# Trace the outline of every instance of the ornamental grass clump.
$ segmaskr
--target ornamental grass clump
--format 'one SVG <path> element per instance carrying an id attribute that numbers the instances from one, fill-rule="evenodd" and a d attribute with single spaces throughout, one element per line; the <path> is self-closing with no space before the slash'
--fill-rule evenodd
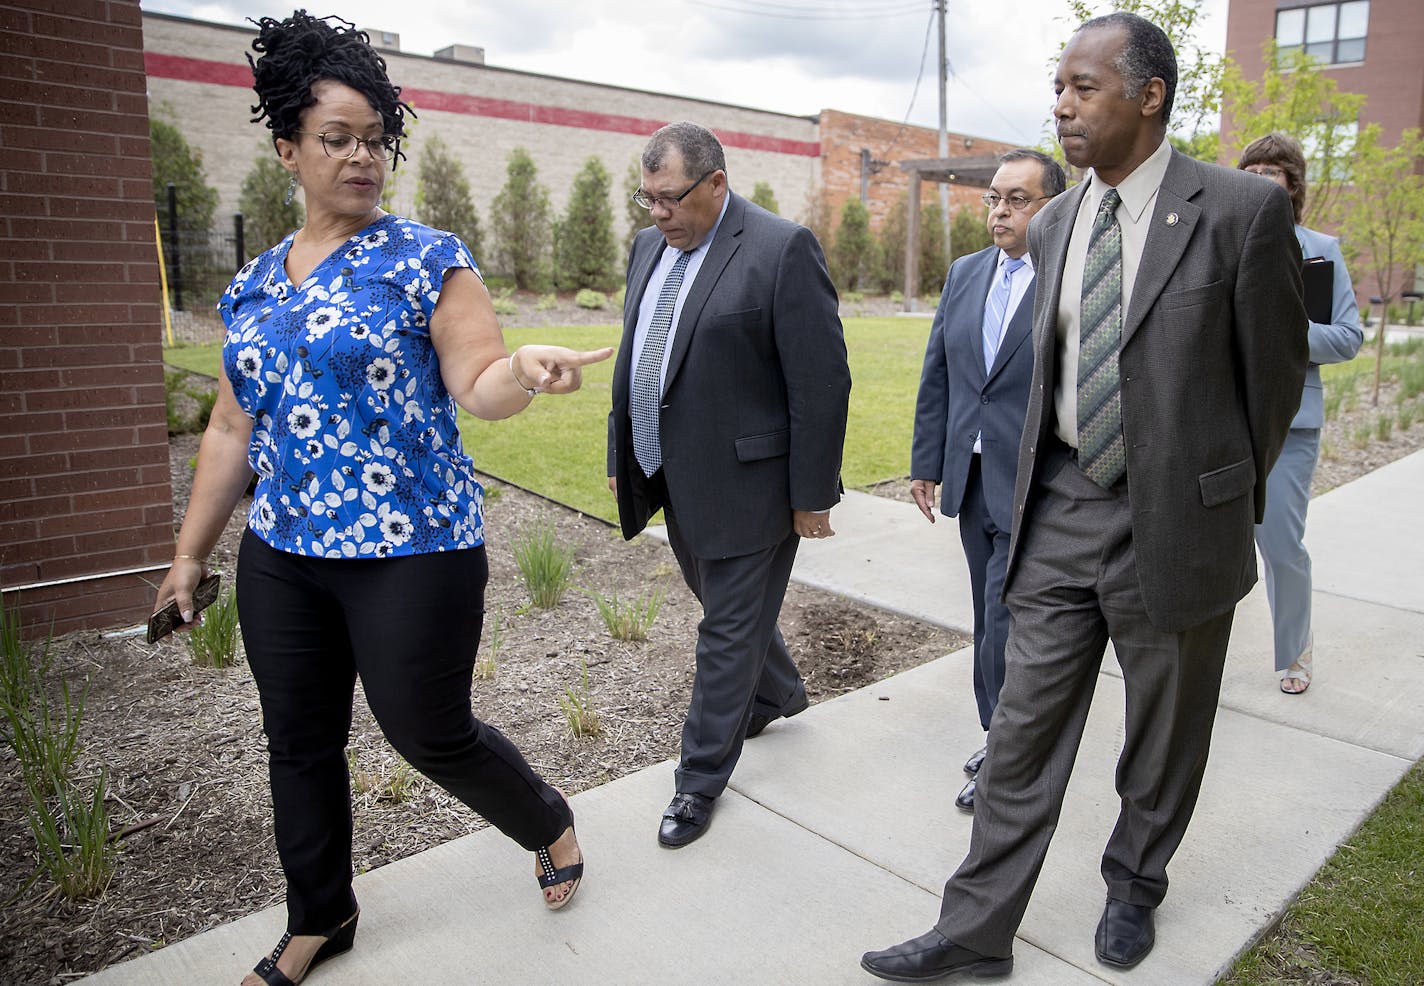
<path id="1" fill-rule="evenodd" d="M 601 618 L 611 636 L 618 640 L 639 642 L 647 639 L 649 631 L 666 597 L 666 591 L 660 588 L 648 595 L 629 600 L 620 600 L 615 590 L 608 597 L 590 589 L 585 592 L 594 600 Z"/>
<path id="2" fill-rule="evenodd" d="M 102 766 L 95 777 L 76 777 L 80 730 L 87 694 L 88 680 L 76 695 L 65 678 L 54 674 L 54 662 L 49 639 L 37 648 L 25 644 L 16 611 L 0 608 L 0 698 L 8 740 L 18 765 L 25 793 L 25 812 L 35 841 L 38 872 L 49 876 L 63 897 L 75 902 L 101 896 L 113 877 L 115 852 L 106 805 L 106 775 Z"/>
<path id="3" fill-rule="evenodd" d="M 202 614 L 198 624 L 183 635 L 194 665 L 221 669 L 236 664 L 240 625 L 234 589 L 230 590 Z"/>
<path id="4" fill-rule="evenodd" d="M 530 529 L 521 530 L 514 540 L 513 553 L 533 606 L 544 609 L 551 609 L 557 606 L 572 580 L 574 550 L 559 543 L 553 525 L 542 520 Z"/>

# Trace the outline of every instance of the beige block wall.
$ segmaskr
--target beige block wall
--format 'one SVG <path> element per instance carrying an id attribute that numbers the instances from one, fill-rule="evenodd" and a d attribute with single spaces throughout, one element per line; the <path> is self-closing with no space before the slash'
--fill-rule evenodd
<path id="1" fill-rule="evenodd" d="M 406 150 L 408 157 L 396 173 L 395 211 L 412 215 L 421 139 L 437 134 L 462 161 L 481 220 L 487 220 L 491 202 L 504 183 L 507 155 L 519 145 L 531 152 L 556 214 L 565 208 L 572 180 L 590 154 L 599 156 L 613 177 L 615 226 L 623 227 L 625 174 L 654 128 L 667 120 L 690 119 L 717 130 L 819 144 L 816 119 L 772 113 L 725 104 L 386 52 L 390 78 L 411 93 L 418 117 Z M 240 187 L 256 156 L 271 147 L 266 127 L 249 122 L 254 95 L 248 87 L 156 77 L 150 73 L 149 90 L 153 113 L 178 125 L 190 143 L 201 152 L 208 182 L 220 192 L 219 223 L 237 209 Z M 804 213 L 808 195 L 819 177 L 820 157 L 732 147 L 726 148 L 732 189 L 749 196 L 757 180 L 771 184 L 783 215 L 794 218 Z M 149 55 L 170 55 L 247 68 L 245 59 L 254 31 L 147 13 L 143 18 L 145 48 Z M 647 121 L 646 132 L 626 133 L 420 108 L 420 90 L 515 102 Z"/>

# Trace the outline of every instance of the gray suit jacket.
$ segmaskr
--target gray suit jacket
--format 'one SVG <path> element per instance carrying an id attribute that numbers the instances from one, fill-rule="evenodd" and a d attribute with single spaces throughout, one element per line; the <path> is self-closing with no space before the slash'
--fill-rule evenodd
<path id="1" fill-rule="evenodd" d="M 811 232 L 733 195 L 685 301 L 669 355 L 660 418 L 664 477 L 683 536 L 697 556 L 712 558 L 745 555 L 777 544 L 791 533 L 791 510 L 829 510 L 838 500 L 850 378 L 837 298 L 819 245 Z M 624 310 L 624 331 L 614 368 L 608 451 L 608 474 L 616 477 L 620 522 L 625 538 L 632 539 L 663 504 L 652 499 L 633 451 L 628 401 L 632 346 L 639 305 L 665 240 L 654 226 L 637 234 L 629 257 Z"/>
<path id="2" fill-rule="evenodd" d="M 1334 262 L 1334 284 L 1331 323 L 1309 322 L 1308 342 L 1310 363 L 1299 409 L 1292 423 L 1292 428 L 1322 428 L 1324 423 L 1323 390 L 1318 364 L 1349 361 L 1357 354 L 1364 340 L 1354 291 L 1337 238 L 1296 225 L 1296 234 L 1305 258 L 1321 258 Z"/>
<path id="3" fill-rule="evenodd" d="M 1032 283 L 1005 329 L 991 369 L 985 372 L 982 324 L 986 298 L 996 272 L 1000 251 L 996 246 L 959 258 L 949 269 L 927 345 L 918 394 L 912 446 L 911 477 L 941 483 L 941 511 L 950 517 L 957 516 L 963 501 L 976 435 L 981 435 L 981 474 L 990 515 L 1000 531 L 1011 530 L 1014 483 L 1033 363 L 1031 338 L 1034 289 Z"/>
<path id="4" fill-rule="evenodd" d="M 1307 363 L 1306 318 L 1301 297 L 1300 250 L 1295 238 L 1291 205 L 1283 189 L 1246 173 L 1199 162 L 1174 151 L 1159 192 L 1124 323 L 1119 365 L 1133 542 L 1147 616 L 1154 627 L 1176 633 L 1229 610 L 1257 581 L 1252 527 L 1264 514 L 1266 481 L 1298 405 Z M 1051 438 L 1058 353 L 1056 323 L 1067 246 L 1087 182 L 1047 204 L 1031 221 L 1028 238 L 1037 274 L 1034 326 L 1035 368 L 1019 461 L 1006 595 L 1013 586 L 1018 552 L 1031 511 L 1044 445 Z"/>

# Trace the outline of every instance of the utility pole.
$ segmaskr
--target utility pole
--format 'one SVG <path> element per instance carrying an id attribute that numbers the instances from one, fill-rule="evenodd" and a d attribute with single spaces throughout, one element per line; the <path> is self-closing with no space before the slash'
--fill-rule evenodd
<path id="1" fill-rule="evenodd" d="M 938 90 L 939 102 L 938 135 L 938 157 L 943 159 L 948 157 L 947 103 L 947 61 L 946 40 L 947 0 L 935 0 L 938 13 Z M 946 255 L 949 255 L 949 237 L 951 227 L 949 209 L 949 184 L 939 183 L 940 199 L 946 247 Z"/>

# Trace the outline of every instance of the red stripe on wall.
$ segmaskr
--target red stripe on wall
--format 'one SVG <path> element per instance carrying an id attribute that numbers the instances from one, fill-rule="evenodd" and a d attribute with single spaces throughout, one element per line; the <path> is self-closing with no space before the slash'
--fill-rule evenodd
<path id="1" fill-rule="evenodd" d="M 619 115 L 431 90 L 404 88 L 401 95 L 416 108 L 550 125 L 617 133 L 648 135 L 667 122 Z M 151 77 L 250 88 L 252 79 L 250 67 L 185 57 L 147 52 L 145 56 L 146 72 Z M 715 133 L 726 147 L 810 157 L 820 156 L 820 143 L 719 129 Z"/>

